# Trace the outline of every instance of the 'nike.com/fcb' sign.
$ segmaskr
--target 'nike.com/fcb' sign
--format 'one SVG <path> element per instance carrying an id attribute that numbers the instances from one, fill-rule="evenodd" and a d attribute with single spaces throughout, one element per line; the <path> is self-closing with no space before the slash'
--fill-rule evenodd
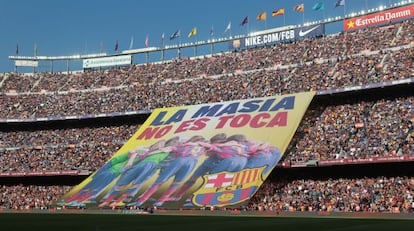
<path id="1" fill-rule="evenodd" d="M 259 35 L 251 36 L 245 38 L 239 39 L 234 40 L 230 42 L 230 48 L 242 48 L 254 46 L 261 46 L 268 45 L 281 42 L 297 40 L 305 38 L 318 36 L 325 34 L 325 27 L 323 23 L 319 25 L 315 25 L 287 30 L 268 33 Z"/>

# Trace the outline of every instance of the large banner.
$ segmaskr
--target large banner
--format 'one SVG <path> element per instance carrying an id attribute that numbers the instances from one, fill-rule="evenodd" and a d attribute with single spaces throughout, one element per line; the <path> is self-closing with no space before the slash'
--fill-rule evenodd
<path id="1" fill-rule="evenodd" d="M 283 155 L 315 93 L 307 92 L 287 95 L 197 105 L 155 109 L 141 127 L 105 165 L 64 196 L 57 204 L 62 206 L 93 207 L 117 207 L 132 206 L 143 207 L 160 206 L 173 209 L 186 207 L 199 208 L 206 206 L 229 207 L 238 207 L 248 202 L 267 177 Z"/>
<path id="2" fill-rule="evenodd" d="M 388 23 L 392 23 L 401 20 L 410 18 L 414 16 L 414 4 L 401 7 L 391 9 L 358 17 L 346 19 L 343 22 L 343 27 L 344 31 L 354 30 Z"/>

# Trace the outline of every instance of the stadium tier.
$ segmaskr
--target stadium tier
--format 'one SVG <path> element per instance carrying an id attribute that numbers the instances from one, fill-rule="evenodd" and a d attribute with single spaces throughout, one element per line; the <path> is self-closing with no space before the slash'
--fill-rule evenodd
<path id="1" fill-rule="evenodd" d="M 195 59 L 183 58 L 160 64 L 136 65 L 122 68 L 99 71 L 88 71 L 69 75 L 57 73 L 38 73 L 33 76 L 12 73 L 2 76 L 1 85 L 3 107 L 0 115 L 1 119 L 27 119 L 72 116 L 95 116 L 104 113 L 136 113 L 160 107 L 185 105 L 259 97 L 313 90 L 326 90 L 364 86 L 375 83 L 395 83 L 398 79 L 404 83 L 412 81 L 411 71 L 413 66 L 411 57 L 412 51 L 410 38 L 413 30 L 412 20 L 381 27 L 371 28 L 327 36 L 322 38 L 298 40 L 293 42 L 261 47 L 216 55 L 212 57 Z"/>
<path id="2" fill-rule="evenodd" d="M 338 211 L 413 212 L 414 182 L 412 172 L 404 170 L 414 167 L 414 99 L 413 54 L 412 41 L 414 29 L 413 20 L 410 20 L 331 35 L 250 48 L 201 58 L 183 58 L 164 62 L 102 70 L 90 70 L 77 73 L 36 73 L 32 75 L 9 73 L 1 75 L 0 146 L 0 209 L 42 209 L 56 206 L 56 202 L 94 172 L 102 167 L 144 123 L 152 109 L 232 101 L 316 91 L 316 95 L 310 104 L 280 162 L 244 209 L 274 211 Z M 83 207 L 82 203 L 73 203 L 74 207 Z M 361 174 L 348 174 L 351 170 Z M 297 174 L 301 171 L 308 174 Z"/>

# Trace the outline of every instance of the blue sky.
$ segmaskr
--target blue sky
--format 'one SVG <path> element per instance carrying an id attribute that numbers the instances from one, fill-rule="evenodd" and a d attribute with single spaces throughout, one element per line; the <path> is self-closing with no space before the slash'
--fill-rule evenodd
<path id="1" fill-rule="evenodd" d="M 165 45 L 172 45 L 181 42 L 194 42 L 198 40 L 206 40 L 210 38 L 210 31 L 213 26 L 215 38 L 229 36 L 223 32 L 230 21 L 231 25 L 231 35 L 245 34 L 247 30 L 252 31 L 266 29 L 283 26 L 284 22 L 288 25 L 302 24 L 302 14 L 293 10 L 293 6 L 304 3 L 305 8 L 304 17 L 305 21 L 320 20 L 324 17 L 344 16 L 344 7 L 334 7 L 337 0 L 212 0 L 205 1 L 185 0 L 152 0 L 148 1 L 132 0 L 2 0 L 0 4 L 0 72 L 10 72 L 14 70 L 14 63 L 8 59 L 8 55 L 15 55 L 17 44 L 19 48 L 19 55 L 26 56 L 33 56 L 36 43 L 39 55 L 55 56 L 79 54 L 99 53 L 103 46 L 104 51 L 109 54 L 115 53 L 115 44 L 118 39 L 119 51 L 128 50 L 133 36 L 133 48 L 143 48 L 147 34 L 150 46 L 160 46 L 162 33 L 165 33 Z M 398 2 L 400 0 L 346 0 L 346 13 L 356 12 Z M 270 12 L 285 7 L 285 16 L 272 17 Z M 319 2 L 325 3 L 325 11 L 312 11 L 312 6 Z M 181 38 L 169 41 L 169 36 L 179 29 L 181 30 Z M 256 16 L 263 11 L 267 13 L 267 21 L 256 21 Z M 327 28 L 327 32 L 334 32 L 340 28 L 340 23 Z M 39 63 L 39 70 L 48 70 L 50 63 Z M 197 34 L 189 39 L 186 35 L 197 26 Z M 242 27 L 239 25 L 246 15 L 249 19 L 249 24 Z M 56 63 L 54 67 L 57 71 L 67 64 Z M 73 63 L 72 69 L 81 69 L 80 64 Z"/>

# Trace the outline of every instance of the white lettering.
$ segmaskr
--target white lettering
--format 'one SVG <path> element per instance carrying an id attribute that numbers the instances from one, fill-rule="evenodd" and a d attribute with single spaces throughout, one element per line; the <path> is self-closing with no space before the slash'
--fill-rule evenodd
<path id="1" fill-rule="evenodd" d="M 361 19 L 361 18 L 356 19 L 355 23 L 357 27 L 369 26 L 369 25 L 382 23 L 396 19 L 405 18 L 403 17 L 411 16 L 411 10 L 407 9 L 408 10 L 398 11 L 393 13 L 391 12 L 387 12 L 384 14 L 379 14 L 381 15 L 376 14 L 375 16 L 368 18 Z"/>
<path id="2" fill-rule="evenodd" d="M 254 46 L 263 45 L 270 43 L 278 42 L 286 40 L 294 39 L 295 35 L 294 30 L 287 30 L 289 31 L 284 31 L 268 34 L 251 37 L 245 38 L 245 45 L 246 47 L 250 46 Z"/>
<path id="3" fill-rule="evenodd" d="M 386 13 L 386 20 L 398 19 L 399 18 L 409 16 L 411 15 L 411 11 L 409 10 L 404 10 L 406 11 L 402 11 L 393 13 Z"/>

